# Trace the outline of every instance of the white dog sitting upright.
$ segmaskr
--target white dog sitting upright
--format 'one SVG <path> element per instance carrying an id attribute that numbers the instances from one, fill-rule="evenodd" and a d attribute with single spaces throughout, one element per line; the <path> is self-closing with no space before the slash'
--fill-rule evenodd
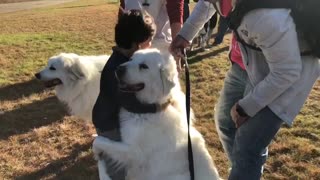
<path id="1" fill-rule="evenodd" d="M 111 157 L 114 161 L 126 167 L 127 173 L 126 180 L 189 180 L 190 176 L 188 164 L 187 131 L 187 125 L 185 107 L 185 97 L 180 88 L 175 62 L 172 56 L 166 55 L 161 55 L 159 51 L 154 49 L 137 51 L 133 56 L 131 61 L 122 65 L 116 73 L 120 83 L 120 90 L 135 92 L 136 96 L 141 102 L 150 103 L 157 103 L 162 106 L 162 110 L 156 113 L 144 114 L 136 114 L 129 112 L 124 109 L 120 109 L 120 123 L 122 142 L 116 142 L 100 136 L 96 137 L 93 143 L 93 151 L 96 156 L 99 156 L 98 164 L 100 179 L 110 179 L 106 173 L 104 165 L 101 159 L 101 154 Z M 215 180 L 220 178 L 209 153 L 205 146 L 205 142 L 201 134 L 191 125 L 191 135 L 194 159 L 195 177 L 196 180 Z"/>
<path id="2" fill-rule="evenodd" d="M 100 83 L 101 72 L 109 57 L 108 55 L 93 56 L 80 56 L 76 54 L 70 53 L 62 53 L 50 58 L 46 67 L 35 75 L 37 78 L 45 83 L 46 87 L 55 87 L 56 95 L 60 101 L 66 103 L 72 115 L 74 115 L 86 121 L 91 122 L 92 116 L 92 110 L 95 102 L 98 96 L 99 91 Z"/>

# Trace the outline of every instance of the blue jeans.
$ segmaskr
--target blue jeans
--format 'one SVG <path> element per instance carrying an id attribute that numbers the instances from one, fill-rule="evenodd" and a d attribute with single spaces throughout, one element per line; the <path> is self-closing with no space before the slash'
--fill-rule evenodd
<path id="1" fill-rule="evenodd" d="M 252 88 L 249 82 L 246 71 L 242 69 L 239 65 L 233 64 L 226 77 L 222 91 L 218 102 L 216 106 L 215 121 L 216 119 L 216 126 L 220 140 L 231 164 L 231 171 L 229 176 L 229 180 L 258 180 L 261 178 L 263 167 L 267 157 L 267 147 L 270 143 L 280 128 L 283 121 L 275 115 L 268 107 L 264 108 L 253 117 L 252 117 L 239 128 L 237 129 L 231 118 L 230 113 L 232 106 L 246 95 L 250 90 Z"/>

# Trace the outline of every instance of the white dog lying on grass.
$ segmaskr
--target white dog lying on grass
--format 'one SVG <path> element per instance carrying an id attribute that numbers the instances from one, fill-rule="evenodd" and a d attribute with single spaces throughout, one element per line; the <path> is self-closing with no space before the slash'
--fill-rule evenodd
<path id="1" fill-rule="evenodd" d="M 100 83 L 101 72 L 109 57 L 108 55 L 95 56 L 80 56 L 76 54 L 70 53 L 62 53 L 50 58 L 46 67 L 35 75 L 37 78 L 45 83 L 46 87 L 55 87 L 56 95 L 60 101 L 66 103 L 72 115 L 74 115 L 80 118 L 89 122 L 92 122 L 92 110 L 95 102 L 98 96 L 99 91 Z"/>
<path id="2" fill-rule="evenodd" d="M 129 112 L 123 109 L 119 112 L 122 142 L 116 142 L 101 136 L 96 137 L 93 143 L 93 151 L 98 159 L 99 177 L 104 180 L 110 179 L 106 173 L 105 166 L 103 162 L 103 155 L 110 157 L 117 163 L 125 167 L 127 171 L 126 180 L 186 180 L 190 179 L 188 163 L 187 132 L 187 124 L 185 108 L 185 96 L 180 87 L 175 62 L 172 56 L 166 55 L 161 55 L 159 51 L 154 49 L 138 51 L 134 54 L 131 61 L 122 65 L 116 73 L 120 83 L 121 90 L 126 91 L 135 91 L 136 97 L 141 101 L 147 103 L 157 103 L 163 107 L 162 111 L 156 113 L 144 114 L 136 114 Z M 217 170 L 206 147 L 204 139 L 200 133 L 191 125 L 191 135 L 194 159 L 195 177 L 196 180 L 213 180 L 220 179 Z"/>

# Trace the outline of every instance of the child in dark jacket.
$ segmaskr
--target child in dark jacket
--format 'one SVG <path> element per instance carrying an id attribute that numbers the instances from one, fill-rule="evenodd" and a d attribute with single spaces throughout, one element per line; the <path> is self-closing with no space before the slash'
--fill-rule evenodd
<path id="1" fill-rule="evenodd" d="M 113 52 L 103 70 L 101 75 L 100 86 L 100 92 L 93 109 L 93 123 L 97 131 L 98 135 L 103 136 L 116 141 L 120 141 L 121 137 L 119 129 L 119 111 L 121 107 L 131 112 L 138 113 L 154 113 L 158 111 L 159 107 L 155 104 L 143 104 L 137 100 L 134 93 L 119 91 L 118 82 L 115 76 L 115 70 L 122 64 L 129 61 L 133 53 L 139 49 L 142 49 L 150 47 L 153 36 L 155 32 L 155 25 L 151 17 L 143 14 L 140 10 L 131 10 L 123 13 L 119 18 L 115 28 L 115 39 L 116 45 L 113 49 Z M 108 168 L 109 175 L 113 176 L 113 179 L 124 179 L 124 173 L 120 171 L 116 172 L 113 171 Z"/>

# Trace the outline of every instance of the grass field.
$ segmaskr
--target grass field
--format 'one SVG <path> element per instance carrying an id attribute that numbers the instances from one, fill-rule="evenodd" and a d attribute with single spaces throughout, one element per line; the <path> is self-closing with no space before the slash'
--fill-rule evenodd
<path id="1" fill-rule="evenodd" d="M 69 116 L 65 108 L 56 98 L 52 90 L 45 90 L 39 81 L 34 80 L 33 74 L 46 65 L 48 57 L 61 52 L 72 52 L 82 54 L 110 54 L 113 44 L 113 27 L 115 23 L 117 10 L 117 4 L 102 0 L 80 0 L 72 3 L 28 11 L 5 14 L 1 14 L 0 19 L 0 141 L 0 179 L 85 179 L 98 179 L 97 171 L 95 162 L 92 156 L 91 147 L 92 139 L 91 134 L 95 132 L 92 126 L 84 124 L 76 118 Z M 318 81 L 302 111 L 291 128 L 284 126 L 270 147 L 270 156 L 266 165 L 264 179 L 320 180 L 320 84 Z M 228 67 L 227 54 L 229 39 L 229 34 L 224 44 L 207 51 L 189 56 L 192 86 L 192 106 L 198 119 L 197 127 L 205 137 L 211 154 L 222 176 L 227 178 L 228 162 L 219 141 L 214 125 L 214 107 Z"/>
<path id="2" fill-rule="evenodd" d="M 37 0 L 0 0 L 0 4 L 7 3 L 14 3 L 21 2 L 34 1 L 39 1 Z"/>

